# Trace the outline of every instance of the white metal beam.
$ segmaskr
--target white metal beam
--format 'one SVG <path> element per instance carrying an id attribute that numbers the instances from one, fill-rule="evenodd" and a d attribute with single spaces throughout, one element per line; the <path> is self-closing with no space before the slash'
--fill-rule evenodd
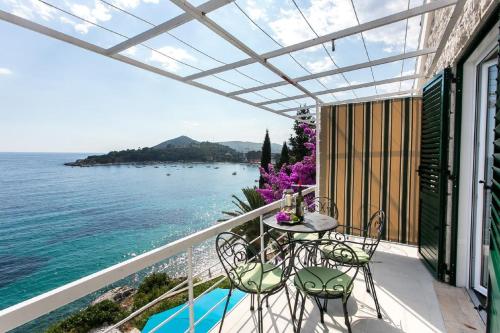
<path id="1" fill-rule="evenodd" d="M 122 42 L 106 50 L 106 55 L 111 55 L 116 54 L 131 47 L 139 44 L 182 25 L 193 20 L 192 16 L 186 13 L 182 13 L 182 14 L 141 33 Z M 209 0 L 196 8 L 205 13 L 209 13 L 234 1 L 235 0 Z"/>
<path id="2" fill-rule="evenodd" d="M 356 70 L 398 61 L 405 59 L 413 58 L 418 56 L 435 52 L 435 48 L 426 49 L 409 52 L 402 54 L 379 59 L 366 62 L 343 67 L 327 71 L 312 74 L 294 78 L 292 78 L 292 81 L 299 82 L 319 78 Z M 290 84 L 287 81 L 280 81 L 263 85 L 231 92 L 227 94 L 230 96 L 238 95 L 267 89 Z"/>
<path id="3" fill-rule="evenodd" d="M 201 11 L 185 0 L 170 0 L 176 5 L 195 18 L 201 23 L 225 40 L 241 51 L 245 53 L 256 62 L 260 63 L 265 67 L 291 84 L 315 100 L 321 103 L 317 96 L 313 94 L 308 90 L 297 83 L 292 81 L 288 76 L 276 67 L 268 62 L 262 57 L 238 39 L 209 18 Z"/>
<path id="4" fill-rule="evenodd" d="M 414 75 L 409 75 L 400 77 L 400 76 L 393 78 L 376 81 L 372 81 L 360 84 L 348 86 L 345 86 L 337 88 L 319 91 L 314 92 L 315 95 L 321 95 L 339 92 L 348 91 L 355 89 L 359 89 L 369 87 L 403 81 L 411 80 L 422 77 L 419 75 Z M 261 106 L 293 100 L 297 99 L 306 98 L 306 95 L 302 94 L 303 95 L 298 95 L 262 102 L 256 104 Z"/>
<path id="5" fill-rule="evenodd" d="M 394 23 L 399 21 L 404 20 L 443 8 L 455 4 L 458 0 L 437 0 L 432 2 L 428 3 L 384 17 L 322 36 L 262 54 L 259 57 L 267 60 L 279 56 L 297 51 L 334 40 L 343 38 Z M 256 62 L 258 61 L 253 58 L 246 59 L 205 71 L 191 75 L 185 78 L 191 80 L 214 74 L 246 65 Z"/>
<path id="6" fill-rule="evenodd" d="M 382 94 L 368 96 L 352 99 L 327 103 L 324 103 L 323 106 L 334 105 L 348 104 L 353 103 L 358 103 L 374 101 L 385 99 L 397 98 L 406 97 L 410 97 L 405 95 L 411 95 L 411 97 L 420 97 L 419 91 L 414 89 L 402 91 L 397 92 L 393 92 Z"/>
<path id="7" fill-rule="evenodd" d="M 321 106 L 334 105 L 338 105 L 363 102 L 374 101 L 382 99 L 386 99 L 394 97 L 401 97 L 401 95 L 406 95 L 419 96 L 417 90 L 411 89 L 405 91 L 385 93 L 386 94 L 380 94 L 363 97 L 332 102 L 326 103 L 321 104 Z M 287 109 L 276 110 L 277 113 L 283 113 L 295 111 L 306 108 L 313 108 L 317 105 L 305 105 L 300 107 L 287 108 Z"/>
<path id="8" fill-rule="evenodd" d="M 443 33 L 441 37 L 438 45 L 437 50 L 433 57 L 432 62 L 427 72 L 429 77 L 433 75 L 435 68 L 443 50 L 449 39 L 449 37 L 455 25 L 463 10 L 464 6 L 466 2 L 465 0 L 459 0 L 456 4 L 454 8 L 451 16 Z"/>

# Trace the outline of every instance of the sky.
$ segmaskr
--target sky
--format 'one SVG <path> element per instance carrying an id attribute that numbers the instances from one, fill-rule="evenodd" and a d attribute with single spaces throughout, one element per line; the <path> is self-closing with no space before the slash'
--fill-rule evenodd
<path id="1" fill-rule="evenodd" d="M 268 128 L 272 142 L 281 143 L 291 135 L 292 120 L 114 60 L 7 23 L 0 20 L 0 115 L 0 151 L 19 152 L 100 152 L 149 146 L 180 135 L 187 135 L 197 140 L 221 141 L 234 140 L 261 142 Z M 239 0 L 234 4 L 230 4 L 207 15 L 259 53 L 263 53 L 315 37 L 374 19 L 421 4 L 421 0 L 296 0 L 299 12 L 292 0 Z M 166 0 L 0 0 L 0 9 L 106 48 L 118 43 L 182 13 L 175 5 Z M 271 59 L 271 63 L 291 76 L 295 77 L 415 50 L 417 46 L 420 17 L 335 41 L 335 51 L 331 52 L 331 45 L 318 46 L 293 53 L 294 59 L 287 55 Z M 197 22 L 193 21 L 135 47 L 125 50 L 121 54 L 181 76 L 185 76 L 248 57 Z M 413 59 L 320 79 L 302 82 L 307 89 L 315 91 L 412 74 L 415 66 Z M 279 81 L 278 77 L 259 64 L 254 64 L 196 81 L 227 92 Z M 321 96 L 325 102 L 372 95 L 411 87 L 411 81 L 402 84 L 392 84 Z M 288 84 L 275 90 L 267 89 L 257 94 L 245 94 L 240 97 L 257 102 L 301 93 Z M 311 98 L 268 105 L 275 110 L 312 103 Z M 136 15 L 140 20 L 110 6 L 107 2 Z M 273 38 L 265 35 L 247 18 L 246 14 Z M 106 32 L 94 23 L 120 34 Z M 195 7 L 204 1 L 190 0 Z"/>

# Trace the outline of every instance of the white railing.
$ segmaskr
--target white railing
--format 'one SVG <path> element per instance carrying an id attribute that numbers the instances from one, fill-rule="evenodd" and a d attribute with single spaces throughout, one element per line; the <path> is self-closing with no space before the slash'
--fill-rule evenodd
<path id="1" fill-rule="evenodd" d="M 281 207 L 279 202 L 275 202 L 200 231 L 110 267 L 92 274 L 30 299 L 0 311 L 0 332 L 4 332 L 20 326 L 61 307 L 88 295 L 122 279 L 183 252 L 188 252 L 188 281 L 188 285 L 190 324 L 189 332 L 194 332 L 194 303 L 192 261 L 192 253 L 193 247 L 216 236 L 220 233 L 234 228 L 255 219 L 260 217 L 261 235 L 263 230 L 263 216 Z M 302 192 L 304 195 L 316 191 L 313 185 Z M 264 237 L 259 237 L 262 242 Z"/>

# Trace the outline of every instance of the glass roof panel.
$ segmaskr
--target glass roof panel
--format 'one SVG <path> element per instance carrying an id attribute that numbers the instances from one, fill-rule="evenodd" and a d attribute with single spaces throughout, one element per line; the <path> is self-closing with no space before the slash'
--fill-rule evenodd
<path id="1" fill-rule="evenodd" d="M 323 78 L 316 80 L 317 79 L 304 81 L 299 82 L 302 86 L 312 92 L 322 91 L 328 89 L 330 89 L 330 87 L 326 85 L 323 81 L 326 81 Z"/>
<path id="2" fill-rule="evenodd" d="M 373 87 L 367 87 L 358 89 L 354 89 L 354 91 L 357 97 L 360 98 L 366 97 L 369 96 L 373 96 L 377 94 L 375 87 L 371 86 Z"/>
<path id="3" fill-rule="evenodd" d="M 262 82 L 260 82 L 256 79 L 254 79 L 252 75 L 248 75 L 238 69 L 227 71 L 221 73 L 215 74 L 217 77 L 222 78 L 229 81 L 234 83 L 241 87 L 243 87 L 239 89 L 244 89 L 262 85 Z M 259 76 L 254 76 L 257 77 Z"/>
<path id="4" fill-rule="evenodd" d="M 274 110 L 280 110 L 290 108 L 294 108 L 299 106 L 300 105 L 291 101 L 286 101 L 284 102 L 274 103 L 266 105 L 265 106 L 270 108 Z"/>
<path id="5" fill-rule="evenodd" d="M 309 97 L 307 97 L 303 98 L 295 99 L 294 101 L 297 105 L 297 103 L 301 105 L 312 105 L 316 104 L 315 100 Z"/>
<path id="6" fill-rule="evenodd" d="M 133 20 L 127 15 L 120 12 L 112 8 L 101 2 L 96 2 L 88 0 L 83 0 L 68 2 L 61 0 L 57 0 L 47 1 L 47 4 L 40 1 L 32 0 L 18 0 L 14 1 L 4 0 L 0 0 L 0 9 L 29 20 L 61 32 L 105 48 L 110 47 L 124 40 L 130 35 L 145 30 L 148 26 L 142 22 L 138 23 Z M 94 24 L 100 25 L 114 31 L 109 31 L 98 27 Z M 124 22 L 130 25 L 127 28 L 123 27 Z"/>
<path id="7" fill-rule="evenodd" d="M 255 4 L 251 2 L 239 1 L 222 7 L 206 15 L 213 20 L 241 41 L 258 53 L 264 53 L 279 48 L 280 46 L 255 25 L 251 20 L 252 20 L 262 28 L 260 21 L 263 20 L 266 15 L 264 9 L 257 8 Z"/>
<path id="8" fill-rule="evenodd" d="M 225 92 L 229 92 L 242 89 L 243 88 L 229 81 L 225 81 L 224 79 L 220 79 L 217 77 L 213 75 L 205 77 L 194 80 L 195 81 L 206 85 L 211 87 Z"/>
<path id="9" fill-rule="evenodd" d="M 191 21 L 166 33 L 149 40 L 145 43 L 155 48 L 170 47 L 175 54 L 181 57 L 190 64 L 205 70 L 220 66 L 225 63 L 230 63 L 247 58 L 246 54 L 241 51 L 197 21 Z"/>
<path id="10" fill-rule="evenodd" d="M 189 66 L 182 62 L 174 60 L 182 57 L 172 57 L 176 55 L 169 47 L 165 47 L 156 49 L 151 49 L 141 45 L 137 45 L 123 51 L 120 54 L 136 60 L 143 63 L 156 67 L 177 75 L 186 76 L 200 72 L 196 69 Z"/>
<path id="11" fill-rule="evenodd" d="M 291 58 L 289 54 L 286 54 L 281 56 L 268 59 L 268 62 L 276 67 L 285 73 L 293 78 L 310 74 L 305 68 L 305 64 L 299 63 L 295 60 Z"/>
<path id="12" fill-rule="evenodd" d="M 115 6 L 138 17 L 136 20 L 140 21 L 140 19 L 144 20 L 153 24 L 158 25 L 179 15 L 183 14 L 183 12 L 178 6 L 174 5 L 171 1 L 167 0 L 104 0 Z"/>
<path id="13" fill-rule="evenodd" d="M 270 99 L 279 99 L 289 97 L 293 95 L 281 93 L 278 89 L 264 89 L 266 90 L 262 90 L 258 91 L 259 94 L 266 97 Z"/>
<path id="14" fill-rule="evenodd" d="M 370 68 L 364 68 L 353 71 L 343 73 L 352 86 L 353 85 L 369 82 L 373 81 Z"/>
<path id="15" fill-rule="evenodd" d="M 270 100 L 271 99 L 267 98 L 259 93 L 260 92 L 252 92 L 250 93 L 249 93 L 238 95 L 238 97 L 243 98 L 249 101 L 257 103 L 266 102 Z"/>
<path id="16" fill-rule="evenodd" d="M 294 86 L 290 84 L 287 84 L 282 86 L 276 87 L 274 89 L 280 92 L 289 96 L 291 96 L 303 94 L 303 92 Z"/>
<path id="17" fill-rule="evenodd" d="M 261 64 L 259 63 L 255 63 L 238 68 L 239 71 L 247 75 L 251 76 L 261 82 L 266 83 L 273 83 L 281 80 L 281 78 L 276 74 Z"/>
<path id="18" fill-rule="evenodd" d="M 352 99 L 357 98 L 351 90 L 348 91 L 338 92 L 333 94 L 338 101 L 349 100 L 347 99 Z"/>
<path id="19" fill-rule="evenodd" d="M 422 5 L 423 0 L 373 0 L 369 1 L 363 0 L 353 0 L 361 24 L 370 21 L 402 11 L 407 10 L 409 4 L 410 8 Z"/>
<path id="20" fill-rule="evenodd" d="M 343 29 L 355 25 L 356 23 L 354 14 L 350 0 L 322 1 L 296 0 L 297 8 L 292 1 L 286 0 L 279 0 L 271 1 L 267 0 L 265 6 L 259 5 L 264 8 L 268 18 L 265 24 L 273 36 L 282 44 L 286 46 L 317 37 L 312 28 L 318 35 L 322 35 Z M 259 1 L 251 0 L 246 0 L 247 3 L 259 3 Z"/>
<path id="21" fill-rule="evenodd" d="M 401 71 L 402 61 L 396 61 L 398 62 L 394 62 L 380 65 L 376 66 L 373 67 L 374 76 L 377 81 L 382 80 L 398 77 L 401 75 Z"/>
<path id="22" fill-rule="evenodd" d="M 391 83 L 377 86 L 377 87 L 379 94 L 391 93 L 396 92 L 407 90 L 411 88 L 413 84 L 413 80 L 409 80 L 405 81 L 402 81 L 401 84 L 398 82 Z"/>
<path id="23" fill-rule="evenodd" d="M 323 102 L 328 103 L 333 103 L 338 102 L 338 99 L 332 94 L 325 94 L 320 96 L 323 101 Z"/>
<path id="24" fill-rule="evenodd" d="M 377 59 L 403 53 L 403 49 L 405 38 L 406 21 L 400 21 L 395 23 L 374 29 L 366 31 L 363 33 L 366 43 L 368 51 L 372 59 Z"/>

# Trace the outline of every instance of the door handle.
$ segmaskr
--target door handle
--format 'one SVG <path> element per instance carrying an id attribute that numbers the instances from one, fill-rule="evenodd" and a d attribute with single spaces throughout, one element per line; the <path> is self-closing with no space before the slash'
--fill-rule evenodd
<path id="1" fill-rule="evenodd" d="M 491 190 L 492 188 L 492 186 L 491 185 L 487 185 L 485 181 L 484 180 L 480 180 L 479 183 L 479 184 L 483 184 L 484 188 L 484 190 Z"/>

